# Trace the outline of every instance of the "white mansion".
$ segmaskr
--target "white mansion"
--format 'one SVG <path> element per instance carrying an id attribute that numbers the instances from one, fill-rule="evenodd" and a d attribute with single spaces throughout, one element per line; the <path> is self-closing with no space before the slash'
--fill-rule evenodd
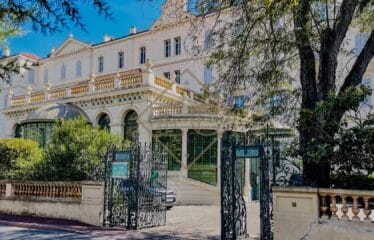
<path id="1" fill-rule="evenodd" d="M 114 39 L 106 35 L 103 42 L 90 45 L 75 39 L 71 34 L 57 49 L 53 49 L 47 58 L 40 58 L 30 54 L 23 53 L 9 56 L 9 59 L 15 59 L 21 65 L 28 63 L 30 68 L 21 68 L 19 75 L 10 77 L 11 86 L 6 86 L 0 93 L 0 138 L 13 137 L 23 137 L 36 139 L 43 147 L 47 142 L 55 118 L 67 118 L 83 114 L 93 126 L 109 129 L 112 134 L 120 135 L 125 139 L 132 139 L 135 132 L 141 142 L 151 143 L 157 139 L 169 148 L 168 161 L 169 174 L 199 188 L 214 192 L 217 197 L 220 184 L 220 143 L 222 135 L 229 125 L 231 130 L 244 131 L 238 126 L 233 126 L 236 116 L 230 116 L 213 106 L 206 103 L 200 94 L 204 86 L 213 82 L 215 77 L 212 67 L 208 67 L 203 59 L 193 57 L 189 53 L 185 43 L 191 28 L 191 15 L 186 8 L 186 0 L 167 0 L 162 7 L 162 14 L 147 31 L 136 32 L 136 28 L 131 28 L 129 35 Z M 245 177 L 244 190 L 249 191 L 250 163 L 246 160 L 244 173 Z M 200 42 L 209 50 L 209 30 L 200 34 Z M 367 78 L 372 78 L 373 64 L 370 64 Z M 243 104 L 241 95 L 234 99 L 239 104 Z M 258 166 L 251 170 L 256 175 Z"/>
<path id="2" fill-rule="evenodd" d="M 220 138 L 226 125 L 230 122 L 229 117 L 225 116 L 215 108 L 205 103 L 199 94 L 204 85 L 213 82 L 213 69 L 204 65 L 204 60 L 191 57 L 184 46 L 185 40 L 190 29 L 190 14 L 186 9 L 186 1 L 178 1 L 168 0 L 162 7 L 162 15 L 147 31 L 137 32 L 135 28 L 131 28 L 129 35 L 114 39 L 106 35 L 103 42 L 90 45 L 75 39 L 71 34 L 57 49 L 53 49 L 46 59 L 23 53 L 9 56 L 10 59 L 16 59 L 19 64 L 29 63 L 30 69 L 21 68 L 19 75 L 11 77 L 11 86 L 1 92 L 0 129 L 0 137 L 23 137 L 35 139 L 43 146 L 48 143 L 48 138 L 55 119 L 74 117 L 78 114 L 85 116 L 92 125 L 109 129 L 112 134 L 116 134 L 130 140 L 136 132 L 140 142 L 149 143 L 157 139 L 169 147 L 168 164 L 169 174 L 190 179 L 198 185 L 216 191 L 219 185 L 220 147 Z M 202 43 L 205 36 L 203 32 Z"/>

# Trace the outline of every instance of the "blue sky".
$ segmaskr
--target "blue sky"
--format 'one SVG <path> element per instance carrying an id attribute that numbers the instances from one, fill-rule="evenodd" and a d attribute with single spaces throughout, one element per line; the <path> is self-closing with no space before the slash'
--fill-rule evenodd
<path id="1" fill-rule="evenodd" d="M 16 38 L 9 39 L 9 46 L 12 54 L 23 52 L 29 52 L 37 55 L 41 57 L 45 57 L 50 52 L 51 48 L 57 48 L 66 38 L 70 33 L 73 34 L 76 39 L 89 43 L 94 43 L 101 42 L 105 33 L 116 38 L 128 34 L 130 26 L 136 26 L 137 30 L 139 31 L 147 29 L 161 14 L 160 9 L 161 4 L 165 1 L 161 0 L 155 0 L 151 3 L 146 0 L 107 0 L 113 14 L 114 21 L 106 20 L 103 16 L 99 16 L 94 9 L 86 5 L 82 5 L 82 16 L 88 32 L 87 33 L 83 32 L 80 28 L 76 28 L 72 25 L 69 29 L 64 29 L 58 33 L 44 35 L 42 32 L 33 32 L 30 26 L 26 25 L 24 28 L 25 34 Z"/>

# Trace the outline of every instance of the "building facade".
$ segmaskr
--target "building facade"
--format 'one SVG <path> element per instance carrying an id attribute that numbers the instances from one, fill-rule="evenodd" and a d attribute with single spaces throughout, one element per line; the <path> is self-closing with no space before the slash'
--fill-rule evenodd
<path id="1" fill-rule="evenodd" d="M 52 49 L 47 58 L 41 58 L 25 52 L 8 57 L 15 60 L 21 65 L 27 64 L 29 68 L 20 68 L 20 74 L 10 77 L 11 86 L 3 88 L 0 94 L 0 137 L 25 137 L 32 138 L 34 132 L 43 132 L 47 137 L 52 119 L 34 119 L 35 112 L 43 110 L 42 115 L 52 111 L 56 105 L 69 104 L 82 111 L 92 125 L 109 130 L 112 134 L 119 135 L 124 139 L 130 140 L 137 135 L 140 142 L 152 143 L 159 142 L 168 147 L 168 167 L 170 177 L 186 180 L 190 184 L 218 193 L 220 184 L 220 145 L 222 135 L 226 130 L 245 131 L 238 123 L 237 118 L 218 108 L 205 102 L 201 94 L 204 87 L 214 82 L 216 75 L 213 69 L 206 64 L 205 59 L 191 55 L 188 41 L 193 15 L 187 11 L 186 0 L 167 0 L 162 7 L 162 14 L 148 30 L 138 32 L 132 27 L 128 35 L 118 38 L 104 37 L 103 42 L 95 44 L 88 44 L 78 40 L 71 35 L 56 49 Z M 244 188 L 249 194 L 251 186 L 259 186 L 255 176 L 249 173 L 258 171 L 258 163 L 246 161 L 244 167 Z M 197 36 L 205 49 L 211 48 L 209 27 Z M 373 63 L 370 63 L 364 80 L 374 89 Z M 358 49 L 362 44 L 362 36 L 357 33 L 352 34 L 356 37 L 350 41 L 351 47 Z M 40 139 L 40 135 L 34 138 L 42 145 L 46 144 L 46 137 Z M 243 105 L 244 99 L 236 98 L 234 104 Z M 374 104 L 373 95 L 368 100 L 369 105 Z"/>

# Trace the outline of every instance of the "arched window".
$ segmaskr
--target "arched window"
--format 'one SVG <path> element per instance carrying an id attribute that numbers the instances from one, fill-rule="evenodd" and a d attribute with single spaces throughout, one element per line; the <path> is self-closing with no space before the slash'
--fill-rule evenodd
<path id="1" fill-rule="evenodd" d="M 81 75 L 81 62 L 79 59 L 76 64 L 76 77 L 80 77 Z"/>
<path id="2" fill-rule="evenodd" d="M 22 138 L 23 136 L 22 126 L 18 124 L 17 125 L 15 128 L 15 132 L 14 134 L 15 138 Z"/>
<path id="3" fill-rule="evenodd" d="M 64 64 L 62 64 L 61 71 L 61 80 L 65 80 L 66 78 L 66 65 Z"/>
<path id="4" fill-rule="evenodd" d="M 105 113 L 101 115 L 98 121 L 98 125 L 100 130 L 105 130 L 103 129 L 110 131 L 110 117 L 106 114 Z"/>
<path id="5" fill-rule="evenodd" d="M 132 110 L 128 112 L 124 120 L 124 139 L 129 141 L 132 142 L 137 138 L 138 132 L 138 125 L 137 121 L 138 117 L 137 113 L 133 110 Z"/>

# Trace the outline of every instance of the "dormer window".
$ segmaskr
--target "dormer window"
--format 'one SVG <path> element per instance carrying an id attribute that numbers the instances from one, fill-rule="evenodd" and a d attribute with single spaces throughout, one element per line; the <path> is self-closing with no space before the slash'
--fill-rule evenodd
<path id="1" fill-rule="evenodd" d="M 76 64 L 76 77 L 81 77 L 82 73 L 81 68 L 81 62 L 79 59 Z"/>
<path id="2" fill-rule="evenodd" d="M 98 59 L 98 72 L 101 73 L 104 71 L 104 57 L 102 56 L 101 55 Z"/>
<path id="3" fill-rule="evenodd" d="M 66 78 L 66 65 L 64 64 L 62 64 L 61 71 L 61 80 L 65 80 Z"/>

